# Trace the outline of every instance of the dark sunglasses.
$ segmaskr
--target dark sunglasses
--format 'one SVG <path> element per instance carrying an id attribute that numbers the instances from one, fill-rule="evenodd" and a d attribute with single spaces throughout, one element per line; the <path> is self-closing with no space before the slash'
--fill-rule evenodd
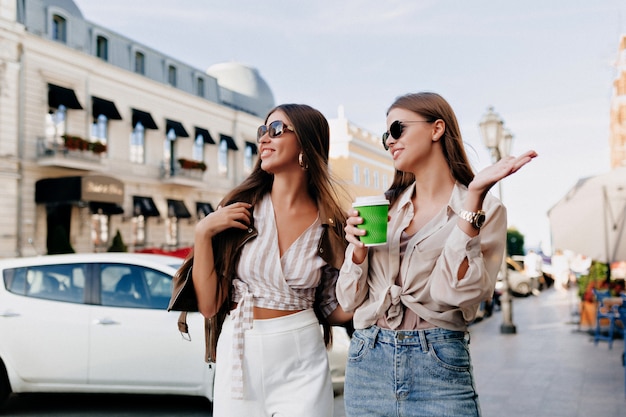
<path id="1" fill-rule="evenodd" d="M 257 134 L 257 142 L 260 142 L 262 137 L 267 133 L 270 138 L 275 138 L 280 136 L 287 131 L 295 132 L 292 126 L 286 125 L 283 121 L 277 120 L 272 122 L 268 125 L 263 125 L 258 127 Z"/>
<path id="2" fill-rule="evenodd" d="M 401 121 L 397 120 L 390 125 L 389 130 L 382 135 L 382 143 L 385 149 L 385 150 L 389 150 L 389 146 L 387 145 L 387 141 L 390 135 L 394 139 L 399 139 L 403 133 L 404 125 L 410 123 L 417 123 L 421 122 L 428 123 L 433 123 L 429 120 L 405 121 Z"/>

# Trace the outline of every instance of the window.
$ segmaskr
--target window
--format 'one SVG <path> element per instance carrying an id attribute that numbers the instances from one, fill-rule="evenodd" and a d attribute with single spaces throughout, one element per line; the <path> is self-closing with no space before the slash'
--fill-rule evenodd
<path id="1" fill-rule="evenodd" d="M 53 15 L 52 20 L 52 38 L 57 41 L 65 43 L 67 42 L 67 24 L 66 19 L 59 15 Z"/>
<path id="2" fill-rule="evenodd" d="M 369 168 L 365 167 L 363 170 L 364 184 L 364 186 L 369 187 L 370 185 L 370 177 Z"/>
<path id="3" fill-rule="evenodd" d="M 221 139 L 218 152 L 218 173 L 222 176 L 226 176 L 228 172 L 228 144 L 226 139 Z"/>
<path id="4" fill-rule="evenodd" d="M 204 137 L 200 134 L 198 134 L 195 139 L 193 147 L 192 156 L 194 160 L 199 161 L 204 161 Z"/>
<path id="5" fill-rule="evenodd" d="M 177 70 L 175 66 L 169 64 L 168 69 L 168 82 L 171 86 L 176 87 L 177 85 Z"/>
<path id="6" fill-rule="evenodd" d="M 158 309 L 162 310 L 167 308 L 171 294 L 171 277 L 161 272 L 148 268 L 122 264 L 102 264 L 100 271 L 101 304 L 105 306 L 147 308 Z"/>
<path id="7" fill-rule="evenodd" d="M 79 303 L 83 302 L 84 294 L 86 271 L 86 264 L 62 264 L 60 265 L 47 265 L 27 267 L 5 270 L 4 275 L 6 288 L 13 293 L 30 297 L 48 299 L 60 301 Z"/>
<path id="8" fill-rule="evenodd" d="M 145 217 L 141 214 L 135 215 L 132 219 L 132 237 L 134 246 L 144 246 L 146 243 L 146 226 Z"/>
<path id="9" fill-rule="evenodd" d="M 144 148 L 145 138 L 145 130 L 143 125 L 141 122 L 137 122 L 131 134 L 130 153 L 130 161 L 141 164 L 144 163 L 145 158 L 144 154 L 145 152 Z"/>
<path id="10" fill-rule="evenodd" d="M 254 150 L 252 146 L 252 144 L 246 144 L 244 151 L 244 172 L 247 174 L 251 173 L 253 168 L 253 156 Z"/>
<path id="11" fill-rule="evenodd" d="M 353 164 L 353 181 L 355 185 L 361 184 L 360 183 L 360 173 L 359 166 L 355 164 L 354 166 Z"/>
<path id="12" fill-rule="evenodd" d="M 97 57 L 105 61 L 108 61 L 108 39 L 102 36 L 97 36 L 96 41 L 96 53 Z"/>
<path id="13" fill-rule="evenodd" d="M 389 183 L 388 176 L 387 174 L 383 174 L 382 182 L 382 186 L 384 190 L 387 190 L 389 187 Z"/>
<path id="14" fill-rule="evenodd" d="M 196 94 L 200 97 L 205 97 L 205 86 L 204 79 L 200 77 L 197 78 L 196 89 Z"/>
<path id="15" fill-rule="evenodd" d="M 138 74 L 145 75 L 145 56 L 142 52 L 136 51 L 135 53 L 134 72 Z"/>
<path id="16" fill-rule="evenodd" d="M 101 114 L 96 118 L 92 124 L 91 129 L 91 137 L 92 141 L 99 141 L 104 144 L 108 143 L 107 142 L 108 134 L 108 119 L 105 115 Z"/>
<path id="17" fill-rule="evenodd" d="M 164 142 L 164 151 L 163 155 L 164 161 L 164 166 L 168 168 L 170 175 L 174 175 L 176 170 L 175 163 L 176 158 L 175 155 L 175 145 L 177 136 L 173 128 L 170 128 L 166 134 L 166 138 Z"/>
<path id="18" fill-rule="evenodd" d="M 378 171 L 375 171 L 373 174 L 373 187 L 377 189 L 381 188 L 380 187 L 379 175 Z"/>
<path id="19" fill-rule="evenodd" d="M 96 213 L 91 215 L 91 233 L 92 243 L 95 249 L 107 249 L 109 241 L 109 216 L 100 213 Z"/>
<path id="20" fill-rule="evenodd" d="M 63 137 L 66 132 L 66 122 L 67 110 L 65 106 L 61 104 L 58 108 L 49 110 L 45 117 L 45 129 L 46 145 L 50 147 L 60 146 L 60 147 L 64 146 L 64 141 Z"/>
<path id="21" fill-rule="evenodd" d="M 168 216 L 165 221 L 166 231 L 166 244 L 172 246 L 177 246 L 179 242 L 178 223 L 178 218 L 174 216 Z"/>

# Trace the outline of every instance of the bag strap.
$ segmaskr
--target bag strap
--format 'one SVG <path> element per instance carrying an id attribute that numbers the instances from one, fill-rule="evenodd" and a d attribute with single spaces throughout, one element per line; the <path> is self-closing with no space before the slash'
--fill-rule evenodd
<path id="1" fill-rule="evenodd" d="M 179 316 L 178 321 L 178 329 L 180 332 L 184 340 L 191 341 L 191 339 L 186 318 L 187 318 L 187 311 L 182 311 Z"/>

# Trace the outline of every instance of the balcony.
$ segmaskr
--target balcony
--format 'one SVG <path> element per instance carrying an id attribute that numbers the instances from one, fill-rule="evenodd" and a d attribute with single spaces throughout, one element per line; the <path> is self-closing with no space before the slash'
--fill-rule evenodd
<path id="1" fill-rule="evenodd" d="M 203 162 L 179 158 L 173 169 L 167 161 L 163 161 L 161 168 L 161 177 L 164 183 L 195 187 L 199 186 L 203 184 L 204 174 L 207 168 L 206 164 Z"/>
<path id="2" fill-rule="evenodd" d="M 75 136 L 66 135 L 64 138 L 64 143 L 52 143 L 41 137 L 37 138 L 37 161 L 40 166 L 50 166 L 68 168 L 82 170 L 98 170 L 105 167 L 103 163 L 105 159 L 107 149 L 106 145 L 99 142 L 91 142 Z"/>

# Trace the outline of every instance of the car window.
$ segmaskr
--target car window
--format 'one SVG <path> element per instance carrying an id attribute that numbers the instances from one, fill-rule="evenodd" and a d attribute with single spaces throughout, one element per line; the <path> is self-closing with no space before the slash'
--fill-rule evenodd
<path id="1" fill-rule="evenodd" d="M 41 298 L 61 301 L 79 303 L 83 303 L 86 271 L 86 266 L 83 264 L 65 264 L 63 265 L 47 265 L 15 268 L 4 272 L 5 285 L 8 291 L 17 294 L 37 298 Z"/>
<path id="2" fill-rule="evenodd" d="M 100 270 L 100 297 L 102 306 L 162 309 L 166 309 L 171 295 L 171 276 L 150 268 L 132 265 L 118 264 L 102 264 Z"/>

